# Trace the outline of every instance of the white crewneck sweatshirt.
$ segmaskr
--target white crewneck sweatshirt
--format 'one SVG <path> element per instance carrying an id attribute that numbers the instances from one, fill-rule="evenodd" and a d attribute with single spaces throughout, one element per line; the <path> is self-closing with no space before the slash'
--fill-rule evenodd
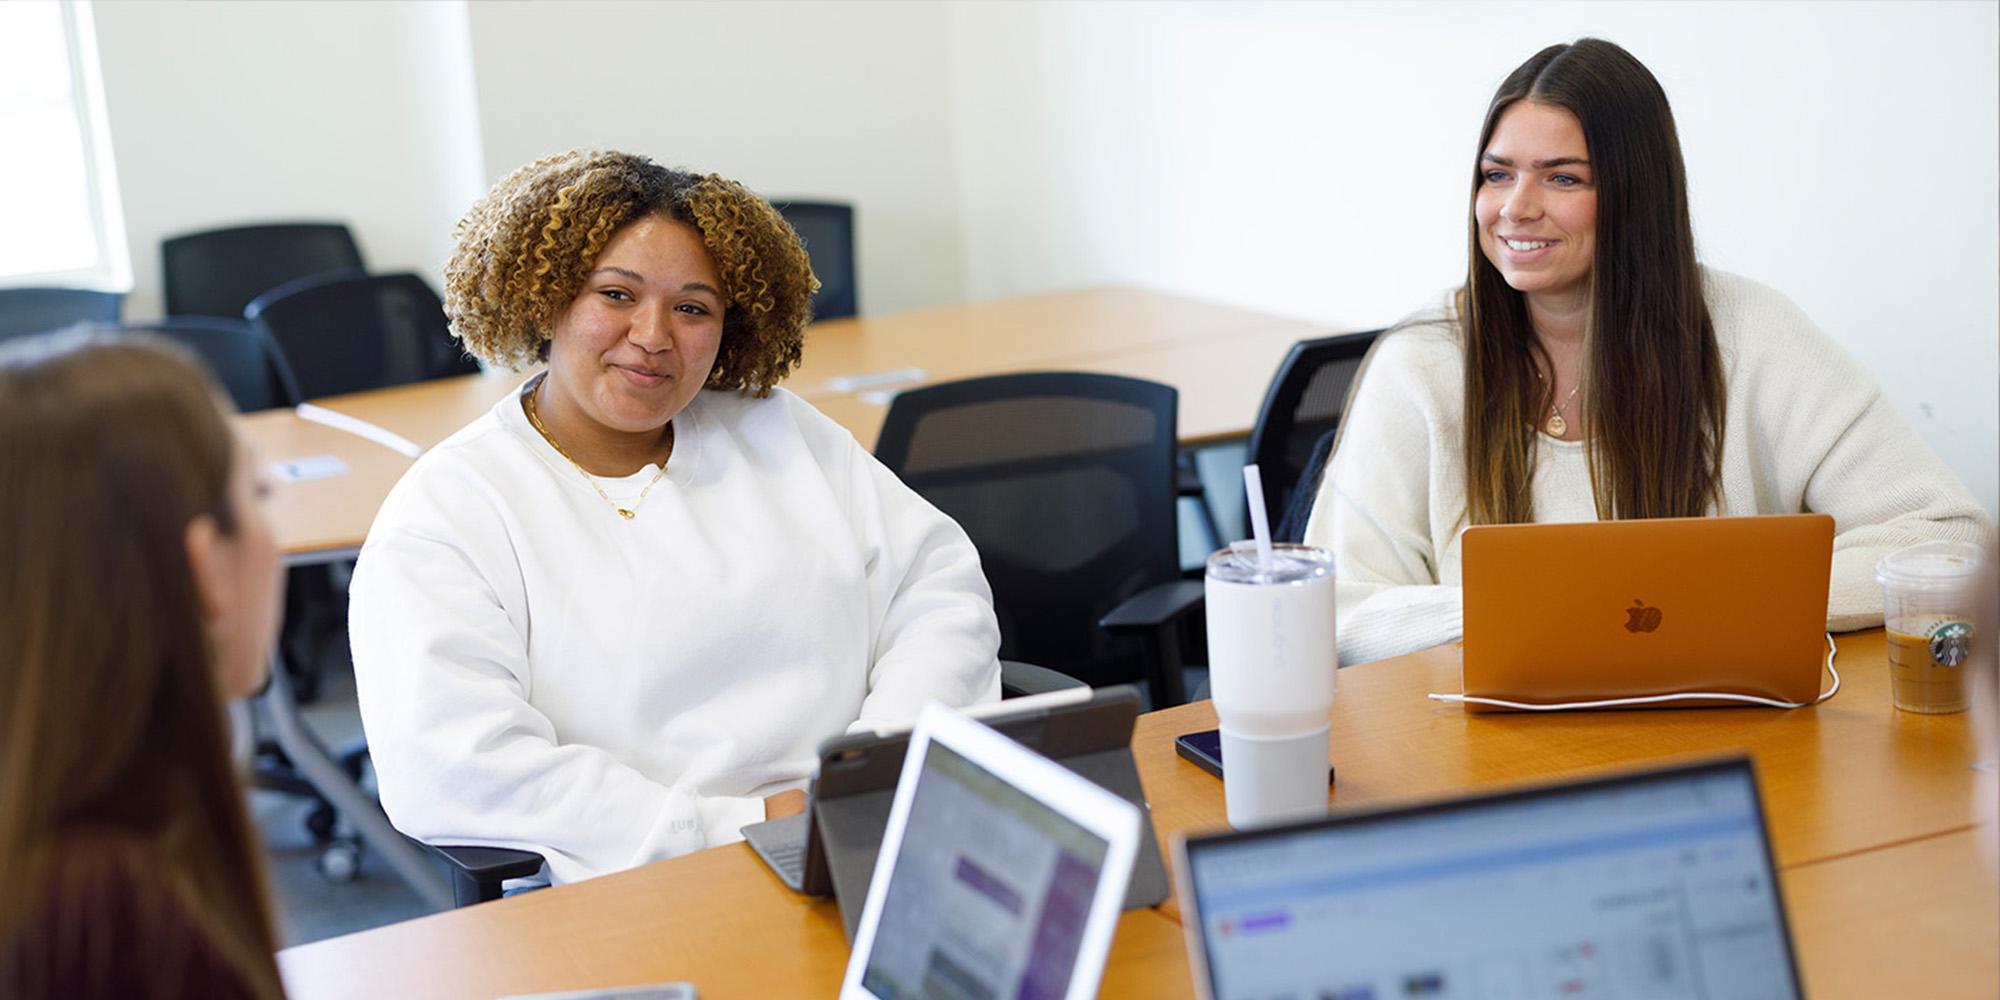
<path id="1" fill-rule="evenodd" d="M 542 852 L 554 882 L 576 880 L 738 839 L 740 826 L 764 819 L 762 797 L 802 785 L 815 766 L 818 741 L 849 730 L 908 722 L 930 698 L 961 706 L 999 697 L 998 628 L 976 552 L 963 531 L 867 454 L 845 430 L 782 388 L 766 399 L 705 390 L 677 416 L 670 469 L 627 522 L 528 423 L 516 393 L 420 458 L 386 499 L 361 553 L 351 589 L 350 626 L 358 693 L 384 809 L 402 832 L 427 841 L 518 847 Z M 612 498 L 629 507 L 659 469 L 651 465 L 626 478 L 596 480 Z"/>
<path id="2" fill-rule="evenodd" d="M 1896 548 L 1938 538 L 1983 542 L 1993 529 L 1984 510 L 1859 366 L 1780 293 L 1735 275 L 1704 268 L 1703 289 L 1725 365 L 1726 407 L 1719 516 L 1824 512 L 1837 521 L 1827 618 L 1830 631 L 1854 630 L 1882 624 L 1882 594 L 1871 573 L 1877 559 Z M 1442 302 L 1407 319 L 1381 338 L 1367 362 L 1317 496 L 1304 540 L 1336 552 L 1337 634 L 1342 664 L 1366 662 L 1460 639 L 1462 624 L 1460 533 L 1467 523 L 1464 466 L 1464 362 L 1452 292 Z M 1531 493 L 1537 523 L 1597 520 L 1585 445 L 1539 435 Z"/>

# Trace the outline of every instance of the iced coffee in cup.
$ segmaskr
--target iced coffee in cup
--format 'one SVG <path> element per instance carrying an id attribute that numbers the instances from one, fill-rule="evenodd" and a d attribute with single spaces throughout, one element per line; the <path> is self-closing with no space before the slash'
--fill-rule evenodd
<path id="1" fill-rule="evenodd" d="M 1970 543 L 1941 541 L 1920 544 L 1891 553 L 1878 563 L 1875 575 L 1884 588 L 1884 615 L 1894 704 L 1901 710 L 1929 714 L 1956 713 L 1967 708 L 1965 668 L 1976 643 L 1992 642 L 1992 637 L 1977 635 L 1973 627 L 1982 550 Z"/>

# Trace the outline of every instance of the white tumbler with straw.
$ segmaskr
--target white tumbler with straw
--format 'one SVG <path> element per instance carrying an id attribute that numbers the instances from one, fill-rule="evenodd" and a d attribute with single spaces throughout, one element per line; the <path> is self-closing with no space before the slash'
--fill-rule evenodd
<path id="1" fill-rule="evenodd" d="M 1211 693 L 1220 726 L 1228 823 L 1239 828 L 1322 814 L 1326 811 L 1330 713 L 1335 692 L 1337 670 L 1333 561 L 1331 552 L 1307 545 L 1272 545 L 1255 465 L 1244 469 L 1255 542 L 1239 542 L 1212 555 L 1207 563 L 1205 590 Z"/>

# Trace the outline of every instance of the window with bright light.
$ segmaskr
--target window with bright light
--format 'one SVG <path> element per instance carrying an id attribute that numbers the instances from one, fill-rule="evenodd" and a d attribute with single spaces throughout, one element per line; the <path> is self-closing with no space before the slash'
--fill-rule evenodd
<path id="1" fill-rule="evenodd" d="M 89 7 L 78 0 L 31 0 L 0 3 L 0 216 L 0 284 L 86 287 L 122 291 L 130 288 L 130 267 L 118 205 Z"/>

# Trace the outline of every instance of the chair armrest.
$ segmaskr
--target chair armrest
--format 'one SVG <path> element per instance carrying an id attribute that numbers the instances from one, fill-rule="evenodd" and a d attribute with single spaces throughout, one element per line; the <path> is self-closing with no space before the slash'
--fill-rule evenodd
<path id="1" fill-rule="evenodd" d="M 462 907 L 500 898 L 504 880 L 532 876 L 541 870 L 544 860 L 539 853 L 521 850 L 486 846 L 426 845 L 427 849 L 445 862 L 451 879 L 455 906 Z"/>
<path id="2" fill-rule="evenodd" d="M 1132 596 L 1104 615 L 1098 622 L 1099 626 L 1115 634 L 1154 630 L 1164 625 L 1176 623 L 1189 614 L 1204 608 L 1205 580 L 1174 580 L 1154 585 Z"/>
<path id="3" fill-rule="evenodd" d="M 1087 686 L 1083 681 L 1055 670 L 1023 662 L 1002 660 L 1001 665 L 1002 698 L 1038 694 Z"/>
<path id="4" fill-rule="evenodd" d="M 1132 596 L 1099 619 L 1098 626 L 1115 635 L 1138 635 L 1148 643 L 1152 707 L 1156 709 L 1182 704 L 1187 698 L 1182 671 L 1184 656 L 1181 636 L 1183 623 L 1193 614 L 1205 608 L 1205 581 L 1177 579 L 1152 586 Z"/>

